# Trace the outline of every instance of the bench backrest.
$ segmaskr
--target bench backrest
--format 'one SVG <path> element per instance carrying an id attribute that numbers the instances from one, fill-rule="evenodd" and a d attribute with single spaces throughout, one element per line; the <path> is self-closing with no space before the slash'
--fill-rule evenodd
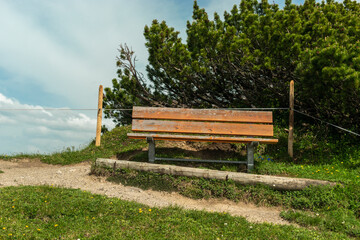
<path id="1" fill-rule="evenodd" d="M 225 135 L 258 136 L 273 136 L 273 124 L 272 112 L 266 111 L 242 111 L 228 110 L 206 109 L 165 108 L 149 107 L 133 107 L 132 122 L 132 130 L 136 132 L 151 132 L 174 133 L 208 134 Z"/>

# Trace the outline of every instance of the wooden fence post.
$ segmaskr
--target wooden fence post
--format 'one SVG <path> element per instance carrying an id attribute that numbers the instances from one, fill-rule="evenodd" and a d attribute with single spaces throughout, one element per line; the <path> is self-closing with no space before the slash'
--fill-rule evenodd
<path id="1" fill-rule="evenodd" d="M 289 104 L 290 104 L 289 119 L 289 126 L 288 145 L 288 153 L 291 158 L 293 158 L 293 143 L 294 139 L 293 135 L 294 131 L 294 82 L 295 81 L 291 80 L 290 85 Z"/>
<path id="2" fill-rule="evenodd" d="M 96 141 L 95 146 L 100 146 L 101 136 L 101 131 L 102 119 L 102 115 L 103 97 L 103 87 L 101 84 L 99 87 L 98 103 L 97 120 L 96 137 Z"/>

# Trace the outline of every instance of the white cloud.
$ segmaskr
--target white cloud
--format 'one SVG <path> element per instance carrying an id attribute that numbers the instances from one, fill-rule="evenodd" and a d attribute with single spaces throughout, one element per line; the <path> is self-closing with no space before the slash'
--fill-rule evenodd
<path id="1" fill-rule="evenodd" d="M 0 0 L 0 90 L 4 95 L 0 94 L 0 108 L 41 109 L 26 111 L 0 111 L 0 153 L 21 152 L 47 152 L 61 149 L 66 146 L 78 146 L 87 142 L 95 136 L 95 112 L 48 111 L 42 106 L 53 106 L 55 101 L 57 106 L 76 108 L 97 108 L 98 86 L 112 87 L 111 79 L 117 76 L 115 63 L 119 44 L 126 43 L 134 50 L 139 60 L 137 66 L 144 71 L 148 56 L 143 35 L 144 25 L 151 25 L 152 19 L 166 20 L 168 25 L 181 32 L 181 36 L 186 37 L 186 20 L 191 20 L 193 0 L 101 0 L 28 0 L 24 1 Z M 221 17 L 225 10 L 230 11 L 234 4 L 239 4 L 241 0 L 199 0 L 199 6 L 205 8 L 211 18 L 215 10 Z M 37 107 L 22 99 L 25 94 L 27 99 L 34 99 L 34 95 L 44 93 L 36 99 Z"/>
<path id="2" fill-rule="evenodd" d="M 14 101 L 10 99 L 5 97 L 5 96 L 0 93 L 0 104 L 3 105 L 14 105 Z"/>
<path id="3" fill-rule="evenodd" d="M 61 150 L 65 147 L 73 146 L 77 148 L 90 142 L 95 137 L 96 125 L 96 110 L 93 112 L 95 117 L 91 118 L 84 114 L 68 110 L 59 109 L 55 110 L 47 110 L 40 106 L 34 106 L 21 103 L 15 99 L 10 99 L 0 93 L 0 109 L 23 109 L 21 110 L 14 110 L 0 111 L 0 133 L 1 131 L 0 145 L 5 147 L 0 148 L 0 154 L 4 154 L 26 152 L 34 152 L 47 153 Z M 110 129 L 114 126 L 109 120 L 103 121 Z"/>
<path id="4" fill-rule="evenodd" d="M 117 54 L 117 49 L 120 43 L 127 43 L 136 53 L 140 70 L 144 70 L 147 60 L 147 54 L 143 32 L 145 24 L 150 25 L 153 19 L 165 20 L 177 30 L 184 31 L 186 24 L 186 19 L 183 15 L 191 16 L 191 12 L 187 13 L 179 11 L 179 6 L 183 3 L 176 0 L 154 0 L 150 1 L 140 0 L 106 0 L 102 1 L 92 0 L 36 0 L 16 1 L 0 0 L 0 79 L 1 85 L 0 108 L 28 109 L 30 111 L 0 111 L 0 153 L 38 152 L 53 152 L 67 146 L 73 146 L 77 147 L 90 141 L 95 136 L 95 112 L 49 111 L 45 110 L 43 106 L 53 106 L 49 98 L 55 99 L 59 107 L 58 102 L 65 102 L 60 107 L 81 108 L 97 108 L 98 86 L 112 87 L 111 79 L 117 76 L 115 63 Z M 28 104 L 21 99 L 26 94 L 26 99 L 31 99 L 34 95 L 43 93 L 47 97 L 38 97 L 36 101 L 39 106 Z"/>
<path id="5" fill-rule="evenodd" d="M 205 9 L 209 15 L 209 16 L 212 20 L 214 12 L 217 12 L 219 16 L 223 17 L 223 15 L 225 11 L 230 12 L 235 4 L 239 8 L 240 1 L 228 0 L 216 1 L 218 0 L 211 0 L 208 5 Z"/>
<path id="6" fill-rule="evenodd" d="M 61 96 L 70 100 L 74 106 L 88 107 L 96 106 L 97 85 L 111 86 L 111 79 L 116 76 L 115 60 L 117 53 L 117 49 L 120 43 L 127 43 L 132 46 L 141 62 L 139 65 L 144 68 L 147 58 L 147 54 L 144 45 L 143 29 L 146 24 L 150 24 L 153 18 L 174 20 L 175 25 L 179 22 L 175 19 L 180 17 L 176 12 L 176 6 L 175 2 L 163 0 L 149 1 L 117 1 L 113 0 L 101 1 L 42 1 L 38 0 L 18 1 L 0 1 L 0 30 L 2 34 L 0 41 L 0 66 L 24 81 L 32 80 L 42 86 L 47 91 Z"/>
<path id="7" fill-rule="evenodd" d="M 2 116 L 0 114 L 0 124 L 11 124 L 15 123 L 15 121 L 9 118 L 10 117 Z"/>

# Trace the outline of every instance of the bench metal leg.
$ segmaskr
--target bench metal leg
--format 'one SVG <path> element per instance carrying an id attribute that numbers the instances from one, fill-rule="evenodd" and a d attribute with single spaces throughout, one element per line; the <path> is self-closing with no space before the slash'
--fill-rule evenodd
<path id="1" fill-rule="evenodd" d="M 248 173 L 252 172 L 252 171 L 254 168 L 254 150 L 255 148 L 258 144 L 258 142 L 251 142 L 247 144 L 247 171 Z"/>
<path id="2" fill-rule="evenodd" d="M 148 159 L 150 163 L 154 163 L 155 159 L 155 142 L 152 137 L 147 137 L 147 141 L 149 145 L 148 152 Z"/>

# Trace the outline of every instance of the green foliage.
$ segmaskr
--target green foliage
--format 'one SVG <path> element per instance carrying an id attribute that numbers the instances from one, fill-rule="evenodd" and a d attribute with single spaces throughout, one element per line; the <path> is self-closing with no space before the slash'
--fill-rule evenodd
<path id="1" fill-rule="evenodd" d="M 327 130 L 323 126 L 313 125 L 300 126 L 300 124 L 295 125 L 294 159 L 289 158 L 287 153 L 288 133 L 280 124 L 275 123 L 274 130 L 274 136 L 280 141 L 276 144 L 270 145 L 266 145 L 264 151 L 259 154 L 263 155 L 268 154 L 273 161 L 280 160 L 283 162 L 288 162 L 302 164 L 308 164 L 316 166 L 321 164 L 324 168 L 327 165 L 340 165 L 349 169 L 357 169 L 360 165 L 360 149 L 355 137 L 345 134 L 340 137 L 335 135 L 326 135 Z"/>
<path id="2" fill-rule="evenodd" d="M 88 192 L 72 189 L 65 189 L 50 187 L 9 187 L 0 189 L 0 239 L 53 239 L 57 238 L 72 239 L 242 239 L 244 235 L 251 239 L 349 239 L 345 234 L 326 231 L 321 232 L 292 226 L 285 226 L 249 223 L 244 218 L 231 216 L 224 213 L 209 213 L 202 211 L 185 211 L 178 208 L 151 208 L 140 204 L 88 193 Z"/>
<path id="3" fill-rule="evenodd" d="M 179 32 L 162 21 L 154 20 L 150 26 L 145 26 L 144 34 L 149 55 L 149 64 L 146 69 L 148 78 L 144 78 L 135 68 L 134 52 L 126 46 L 120 46 L 118 62 L 118 79 L 113 79 L 113 89 L 105 88 L 105 104 L 107 108 L 127 107 L 138 105 L 185 107 L 205 108 L 203 107 L 283 107 L 288 105 L 288 85 L 290 80 L 296 80 L 296 107 L 310 114 L 359 131 L 360 116 L 359 112 L 360 100 L 360 3 L 349 0 L 341 2 L 329 1 L 318 3 L 314 0 L 306 0 L 303 5 L 295 5 L 288 1 L 283 9 L 266 1 L 250 1 L 242 0 L 238 6 L 234 6 L 230 12 L 225 12 L 223 21 L 216 12 L 211 20 L 205 10 L 199 8 L 195 0 L 192 20 L 187 23 L 187 38 L 185 43 L 179 36 Z M 119 124 L 129 123 L 129 118 L 126 112 L 108 111 L 105 116 L 112 117 Z"/>

